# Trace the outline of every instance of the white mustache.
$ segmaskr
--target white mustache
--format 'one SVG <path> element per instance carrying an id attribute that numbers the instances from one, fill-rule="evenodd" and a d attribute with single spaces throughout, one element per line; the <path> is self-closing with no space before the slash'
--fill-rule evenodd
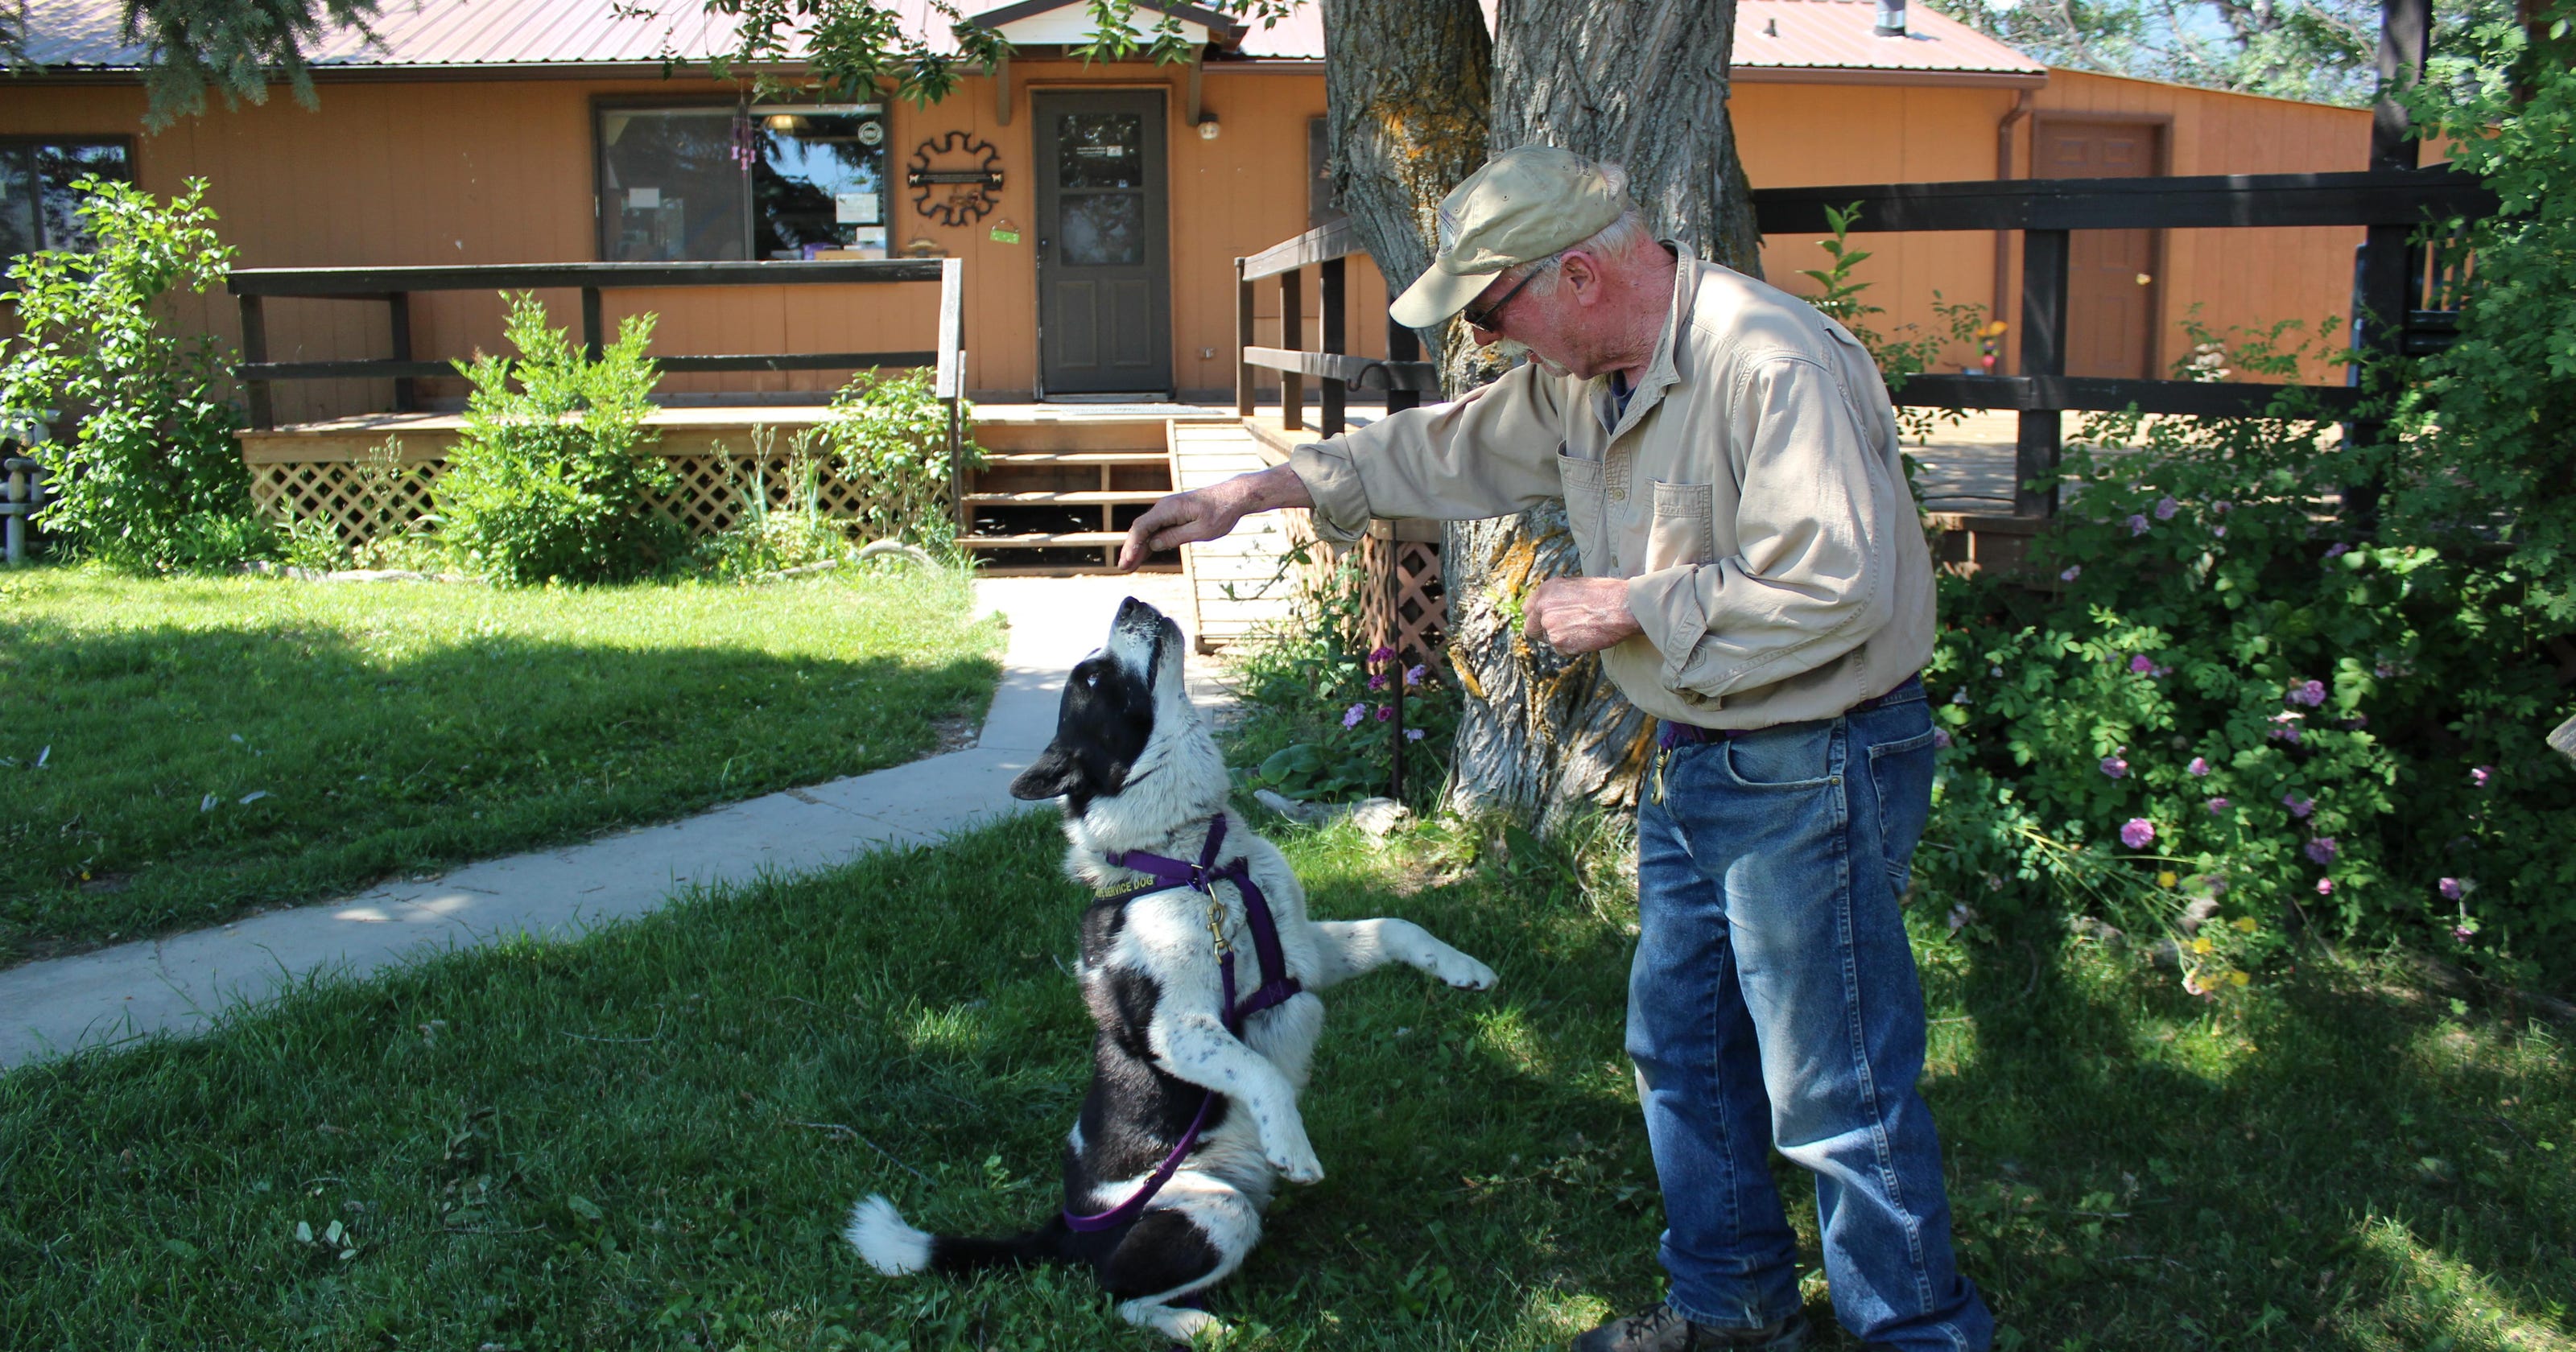
<path id="1" fill-rule="evenodd" d="M 1516 365 L 1525 360 L 1535 363 L 1550 376 L 1562 378 L 1571 374 L 1568 368 L 1532 352 L 1525 344 L 1516 340 L 1500 339 L 1484 348 L 1507 365 Z"/>

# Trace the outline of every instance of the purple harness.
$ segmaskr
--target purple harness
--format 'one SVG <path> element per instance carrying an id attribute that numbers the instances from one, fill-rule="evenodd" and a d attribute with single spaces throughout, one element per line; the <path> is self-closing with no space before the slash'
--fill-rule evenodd
<path id="1" fill-rule="evenodd" d="M 1249 876 L 1248 858 L 1219 870 L 1214 867 L 1226 830 L 1226 816 L 1219 812 L 1211 821 L 1201 859 L 1196 865 L 1139 851 L 1108 854 L 1107 863 L 1153 876 L 1157 882 L 1105 899 L 1117 903 L 1177 887 L 1186 887 L 1215 900 L 1217 882 L 1233 882 L 1242 897 L 1262 980 L 1250 997 L 1237 1001 L 1234 954 L 1218 933 L 1216 939 L 1223 993 L 1221 1016 L 1225 1029 L 1239 1037 L 1249 1016 L 1282 1003 L 1302 991 L 1299 983 L 1288 974 L 1274 918 L 1262 893 Z M 1065 1210 L 1064 1220 L 1072 1231 L 1087 1233 L 1115 1228 L 1138 1217 L 1193 1151 L 1219 1094 L 1208 1089 L 1192 1122 L 1171 1151 L 1137 1192 L 1114 1209 L 1086 1217 Z"/>

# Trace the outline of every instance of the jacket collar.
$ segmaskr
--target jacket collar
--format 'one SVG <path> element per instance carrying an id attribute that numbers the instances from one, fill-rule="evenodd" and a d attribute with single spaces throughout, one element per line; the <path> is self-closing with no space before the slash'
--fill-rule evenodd
<path id="1" fill-rule="evenodd" d="M 1623 414 L 1611 429 L 1609 440 L 1614 441 L 1638 424 L 1660 402 L 1666 390 L 1678 382 L 1676 348 L 1680 331 L 1690 320 L 1702 265 L 1688 245 L 1676 240 L 1660 241 L 1676 255 L 1674 288 L 1666 320 L 1651 359 Z M 1610 398 L 1610 376 L 1604 375 L 1590 382 L 1588 393 L 1596 399 Z"/>

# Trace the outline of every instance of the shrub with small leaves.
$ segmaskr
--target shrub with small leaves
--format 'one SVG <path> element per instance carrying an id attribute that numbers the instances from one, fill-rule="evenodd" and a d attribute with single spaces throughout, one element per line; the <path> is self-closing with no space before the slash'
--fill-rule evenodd
<path id="1" fill-rule="evenodd" d="M 819 430 L 844 479 L 863 490 L 863 501 L 847 520 L 862 540 L 896 539 L 943 553 L 952 547 L 956 533 L 952 502 L 952 469 L 947 447 L 948 411 L 935 394 L 929 373 L 916 370 L 889 376 L 877 371 L 860 371 L 837 393 Z M 984 453 L 968 439 L 959 451 L 963 469 L 981 468 Z M 972 405 L 960 400 L 959 418 L 971 426 Z"/>

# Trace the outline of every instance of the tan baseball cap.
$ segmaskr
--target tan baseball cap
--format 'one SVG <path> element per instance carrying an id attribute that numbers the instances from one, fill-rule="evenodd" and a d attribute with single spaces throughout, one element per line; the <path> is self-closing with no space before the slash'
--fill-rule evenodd
<path id="1" fill-rule="evenodd" d="M 1393 319 L 1409 327 L 1423 330 L 1442 324 L 1468 304 L 1505 269 L 1553 255 L 1613 224 L 1628 206 L 1622 192 L 1600 165 L 1564 149 L 1523 145 L 1494 158 L 1445 196 L 1438 210 L 1440 247 L 1433 263 L 1389 308 Z"/>

